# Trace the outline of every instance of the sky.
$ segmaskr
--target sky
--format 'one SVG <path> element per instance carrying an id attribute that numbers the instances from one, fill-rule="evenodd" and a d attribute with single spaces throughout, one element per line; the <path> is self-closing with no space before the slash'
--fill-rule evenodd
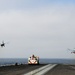
<path id="1" fill-rule="evenodd" d="M 67 50 L 68 48 L 72 49 L 75 48 L 75 0 L 0 0 L 0 43 L 4 40 L 5 44 L 6 43 L 4 48 L 1 48 L 0 46 L 0 58 L 27 58 L 31 56 L 33 54 L 39 56 L 41 58 L 75 58 L 75 55 L 73 54 L 71 54 L 71 52 Z"/>

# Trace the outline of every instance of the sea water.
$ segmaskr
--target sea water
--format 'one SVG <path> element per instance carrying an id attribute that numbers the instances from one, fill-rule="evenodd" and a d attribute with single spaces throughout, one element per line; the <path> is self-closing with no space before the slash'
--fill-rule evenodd
<path id="1" fill-rule="evenodd" d="M 74 64 L 75 66 L 75 59 L 40 59 L 40 63 L 44 63 L 51 64 Z"/>
<path id="2" fill-rule="evenodd" d="M 49 59 L 45 58 L 47 59 L 43 58 L 40 58 L 39 60 L 40 64 L 71 64 L 75 65 L 75 59 Z M 27 58 L 0 58 L 0 66 L 1 66 L 14 65 L 15 63 L 22 64 L 27 64 L 28 60 Z"/>
<path id="3" fill-rule="evenodd" d="M 15 63 L 22 64 L 27 64 L 27 59 L 25 58 L 26 59 L 22 58 L 0 58 L 0 66 L 4 66 L 15 65 Z"/>

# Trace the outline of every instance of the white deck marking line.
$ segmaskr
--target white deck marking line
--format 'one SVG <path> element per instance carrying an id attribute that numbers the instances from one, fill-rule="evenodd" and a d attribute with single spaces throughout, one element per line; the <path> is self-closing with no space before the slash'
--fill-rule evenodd
<path id="1" fill-rule="evenodd" d="M 45 69 L 33 75 L 44 75 L 45 74 L 50 70 L 56 66 L 56 64 L 52 65 Z"/>
<path id="2" fill-rule="evenodd" d="M 48 64 L 49 65 L 43 66 L 44 67 L 39 68 L 32 71 L 31 71 L 23 75 L 36 75 L 37 74 L 37 75 L 41 75 L 47 72 L 46 71 L 50 70 L 52 68 L 57 65 L 56 64 Z M 39 74 L 38 74 L 39 73 Z"/>
<path id="3" fill-rule="evenodd" d="M 68 66 L 70 67 L 74 69 L 75 69 L 75 67 L 73 66 Z"/>

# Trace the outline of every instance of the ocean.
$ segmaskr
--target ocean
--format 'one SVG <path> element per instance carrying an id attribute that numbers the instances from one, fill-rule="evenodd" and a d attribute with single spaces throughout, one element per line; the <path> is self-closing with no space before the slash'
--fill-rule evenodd
<path id="1" fill-rule="evenodd" d="M 27 64 L 28 60 L 27 58 L 0 58 L 0 66 L 4 66 L 13 65 L 16 63 L 21 64 Z M 40 64 L 71 64 L 75 65 L 75 59 L 48 59 L 40 58 L 39 60 Z"/>

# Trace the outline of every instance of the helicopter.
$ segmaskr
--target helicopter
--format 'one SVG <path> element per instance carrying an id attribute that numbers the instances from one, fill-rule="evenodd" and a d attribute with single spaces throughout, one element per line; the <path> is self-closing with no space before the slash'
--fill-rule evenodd
<path id="1" fill-rule="evenodd" d="M 72 52 L 71 53 L 75 54 L 75 48 L 73 49 L 67 49 Z"/>
<path id="2" fill-rule="evenodd" d="M 5 43 L 6 44 L 3 40 L 2 43 L 0 45 L 1 47 L 5 47 Z"/>

